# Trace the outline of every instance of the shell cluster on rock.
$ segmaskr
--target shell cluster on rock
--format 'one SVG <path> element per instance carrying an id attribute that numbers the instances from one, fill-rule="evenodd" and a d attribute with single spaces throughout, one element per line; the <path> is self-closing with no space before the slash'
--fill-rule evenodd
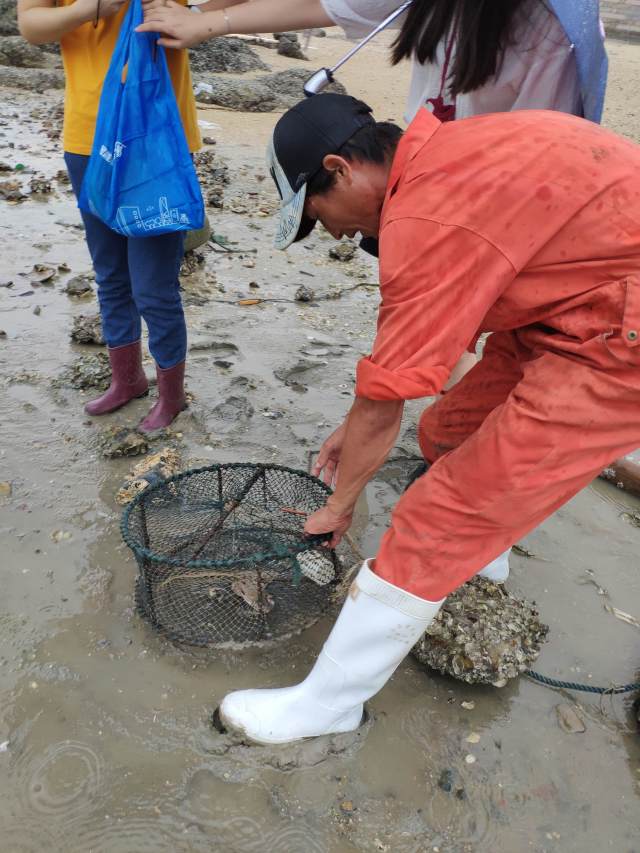
<path id="1" fill-rule="evenodd" d="M 437 617 L 423 636 L 413 648 L 412 653 L 420 662 L 437 671 L 468 683 L 487 683 L 500 687 L 527 670 L 537 658 L 549 628 L 540 621 L 538 612 L 532 603 L 509 594 L 502 586 L 477 576 L 451 594 L 446 600 Z"/>

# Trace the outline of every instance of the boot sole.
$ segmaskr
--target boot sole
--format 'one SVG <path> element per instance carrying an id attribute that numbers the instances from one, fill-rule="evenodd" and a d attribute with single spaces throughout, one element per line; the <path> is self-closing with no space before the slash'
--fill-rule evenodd
<path id="1" fill-rule="evenodd" d="M 363 710 L 363 714 L 359 724 L 355 728 L 340 732 L 341 731 L 323 733 L 318 735 L 313 735 L 290 739 L 257 740 L 248 735 L 245 729 L 229 723 L 225 719 L 218 705 L 213 714 L 211 723 L 214 728 L 222 734 L 227 734 L 231 732 L 241 736 L 244 741 L 251 745 L 264 746 L 275 746 L 296 743 L 314 739 L 317 737 L 328 737 L 357 731 L 361 728 L 369 721 L 370 717 L 366 709 Z"/>

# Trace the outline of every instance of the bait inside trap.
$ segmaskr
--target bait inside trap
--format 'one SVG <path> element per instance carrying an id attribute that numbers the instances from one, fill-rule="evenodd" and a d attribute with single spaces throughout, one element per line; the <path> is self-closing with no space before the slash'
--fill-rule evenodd
<path id="1" fill-rule="evenodd" d="M 139 569 L 136 585 L 136 607 L 155 627 L 172 639 L 200 646 L 240 645 L 280 639 L 299 633 L 318 620 L 331 605 L 343 574 L 342 563 L 334 551 L 321 544 L 326 535 L 305 538 L 303 531 L 306 516 L 324 505 L 331 490 L 319 480 L 301 471 L 274 465 L 234 463 L 211 466 L 182 473 L 141 492 L 126 509 L 122 521 L 122 536 L 135 555 Z"/>

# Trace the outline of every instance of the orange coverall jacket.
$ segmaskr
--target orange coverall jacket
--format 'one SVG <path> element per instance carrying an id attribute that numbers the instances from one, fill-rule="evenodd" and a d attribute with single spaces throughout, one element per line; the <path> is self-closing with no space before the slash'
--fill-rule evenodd
<path id="1" fill-rule="evenodd" d="M 613 459 L 640 445 L 640 147 L 592 123 L 557 112 L 527 111 L 489 115 L 443 124 L 422 109 L 401 140 L 393 162 L 381 218 L 380 245 L 381 302 L 373 354 L 359 362 L 355 395 L 376 400 L 411 399 L 439 393 L 460 356 L 484 332 L 492 332 L 480 363 L 422 417 L 419 437 L 424 454 L 434 465 L 399 500 L 377 558 L 376 571 L 394 584 L 436 601 L 465 581 L 576 493 Z"/>

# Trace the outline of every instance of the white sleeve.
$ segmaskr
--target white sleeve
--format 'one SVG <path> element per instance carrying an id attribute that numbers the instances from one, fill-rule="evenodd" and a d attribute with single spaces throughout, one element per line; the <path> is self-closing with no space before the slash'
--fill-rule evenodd
<path id="1" fill-rule="evenodd" d="M 507 83 L 513 87 L 515 99 L 510 109 L 540 109 L 560 111 L 575 114 L 581 114 L 581 100 L 577 66 L 574 49 L 570 44 L 558 20 L 551 11 L 541 11 L 539 23 L 534 20 L 529 30 L 519 43 L 508 49 L 505 55 L 503 83 Z"/>
<path id="2" fill-rule="evenodd" d="M 581 101 L 576 62 L 572 50 L 567 46 L 545 57 L 539 57 L 528 67 L 527 72 L 520 82 L 512 110 L 527 109 L 554 110 L 577 115 L 581 115 Z"/>
<path id="3" fill-rule="evenodd" d="M 357 39 L 365 37 L 384 19 L 401 5 L 401 0 L 321 0 L 324 10 L 334 23 L 342 28 L 348 38 Z M 399 28 L 405 18 L 404 14 L 392 24 L 392 28 Z"/>

